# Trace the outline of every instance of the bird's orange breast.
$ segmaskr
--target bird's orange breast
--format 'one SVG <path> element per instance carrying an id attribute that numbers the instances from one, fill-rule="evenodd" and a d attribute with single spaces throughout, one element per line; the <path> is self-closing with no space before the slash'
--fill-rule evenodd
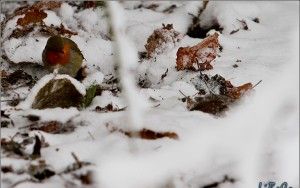
<path id="1" fill-rule="evenodd" d="M 46 52 L 47 62 L 52 65 L 58 65 L 56 64 L 64 65 L 68 63 L 69 63 L 70 53 L 70 46 L 66 44 L 63 49 L 62 52 L 52 51 L 50 51 L 50 50 Z"/>

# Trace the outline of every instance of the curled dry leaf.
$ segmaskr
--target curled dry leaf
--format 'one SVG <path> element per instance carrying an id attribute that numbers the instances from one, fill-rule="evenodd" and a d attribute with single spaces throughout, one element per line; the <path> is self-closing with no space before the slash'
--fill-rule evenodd
<path id="1" fill-rule="evenodd" d="M 232 86 L 233 87 L 228 87 L 227 90 L 226 95 L 231 98 L 234 99 L 238 99 L 247 91 L 253 88 L 253 87 L 252 83 L 248 83 L 244 84 L 240 86 L 236 87 Z"/>
<path id="2" fill-rule="evenodd" d="M 162 53 L 168 50 L 173 47 L 175 47 L 175 44 L 181 40 L 182 38 L 182 34 L 178 33 L 180 32 L 175 31 L 172 24 L 163 25 L 163 27 L 158 29 L 154 30 L 154 32 L 148 37 L 147 42 L 145 46 L 147 53 L 147 57 L 150 58 Z"/>
<path id="3" fill-rule="evenodd" d="M 147 129 L 141 129 L 143 130 L 139 131 L 139 134 L 142 139 L 148 139 L 153 140 L 162 138 L 166 137 L 172 139 L 178 139 L 178 135 L 174 132 L 157 132 Z"/>
<path id="4" fill-rule="evenodd" d="M 119 132 L 126 135 L 127 136 L 131 138 L 139 138 L 143 139 L 152 140 L 163 138 L 164 138 L 177 139 L 175 140 L 179 139 L 177 133 L 173 132 L 157 132 L 152 130 L 146 129 L 145 128 L 139 131 L 125 131 L 121 129 L 111 126 L 113 125 L 107 124 L 106 126 L 109 131 L 112 132 Z"/>
<path id="5" fill-rule="evenodd" d="M 67 133 L 72 132 L 75 130 L 75 125 L 71 122 L 70 121 L 64 124 L 60 122 L 56 121 L 47 121 L 45 122 L 35 122 L 29 125 L 29 130 L 38 130 L 53 134 Z"/>
<path id="6" fill-rule="evenodd" d="M 213 35 L 209 36 L 202 41 L 198 44 L 192 47 L 180 47 L 177 52 L 176 67 L 177 71 L 186 69 L 196 71 L 199 70 L 208 70 L 213 68 L 211 64 L 210 63 L 216 58 L 218 47 L 219 49 L 218 34 L 216 33 Z"/>

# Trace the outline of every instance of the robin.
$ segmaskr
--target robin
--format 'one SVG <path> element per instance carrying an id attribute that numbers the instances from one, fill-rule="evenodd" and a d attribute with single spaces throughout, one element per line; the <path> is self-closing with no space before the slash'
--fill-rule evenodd
<path id="1" fill-rule="evenodd" d="M 73 77 L 75 77 L 80 69 L 83 61 L 84 57 L 75 42 L 67 38 L 58 36 L 53 36 L 48 39 L 48 40 L 44 50 L 43 49 L 42 58 L 45 67 L 52 72 L 54 71 L 55 74 L 59 73 L 60 74 L 67 74 Z"/>

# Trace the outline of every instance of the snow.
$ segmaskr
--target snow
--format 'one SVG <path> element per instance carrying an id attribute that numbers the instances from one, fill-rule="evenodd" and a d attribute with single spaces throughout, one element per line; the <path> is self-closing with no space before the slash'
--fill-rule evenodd
<path id="1" fill-rule="evenodd" d="M 72 7 L 71 5 L 70 7 L 70 5 L 66 3 L 62 3 L 61 8 L 60 6 L 59 15 L 63 18 L 61 19 L 67 20 L 71 18 L 72 16 L 73 18 L 74 12 L 74 11 Z"/>
<path id="2" fill-rule="evenodd" d="M 26 38 L 13 38 L 4 42 L 3 47 L 7 55 L 10 59 L 12 61 L 16 63 L 27 62 L 35 62 L 39 64 L 42 64 L 42 52 L 47 43 L 47 39 L 43 37 L 30 37 Z"/>
<path id="3" fill-rule="evenodd" d="M 88 74 L 88 76 L 82 81 L 83 85 L 87 88 L 90 86 L 100 84 L 103 82 L 104 77 L 103 73 L 99 72 L 96 72 Z"/>
<path id="4" fill-rule="evenodd" d="M 44 20 L 43 18 L 43 22 L 48 26 L 52 26 L 50 25 L 56 26 L 60 26 L 61 22 L 61 19 L 57 16 L 55 12 L 47 10 L 45 10 L 45 12 L 47 15 L 47 16 Z"/>
<path id="5" fill-rule="evenodd" d="M 3 30 L 2 38 L 4 39 L 10 36 L 13 31 L 17 26 L 17 21 L 19 18 L 23 18 L 25 16 L 23 15 L 19 15 L 21 16 L 17 16 L 7 22 L 6 25 Z"/>
<path id="6" fill-rule="evenodd" d="M 113 95 L 111 92 L 107 91 L 103 91 L 102 95 L 101 96 L 97 96 L 93 99 L 92 103 L 89 107 L 90 109 L 94 109 L 98 106 L 103 108 L 110 104 L 112 104 L 113 107 L 117 109 L 121 109 L 125 107 L 126 107 L 125 101 L 122 98 L 114 96 Z"/>
<path id="7" fill-rule="evenodd" d="M 17 106 L 13 107 L 1 102 L 1 107 L 14 123 L 16 127 L 1 128 L 1 138 L 13 138 L 21 142 L 23 138 L 14 134 L 28 132 L 30 136 L 43 136 L 49 146 L 41 148 L 41 159 L 46 161 L 51 169 L 60 172 L 74 162 L 71 151 L 82 161 L 92 162 L 90 166 L 83 167 L 72 173 L 81 173 L 89 169 L 93 170 L 95 187 L 113 188 L 158 187 L 202 187 L 217 181 L 222 181 L 225 175 L 234 178 L 237 182 L 220 184 L 221 188 L 257 187 L 259 182 L 272 180 L 280 183 L 286 180 L 291 187 L 299 187 L 299 33 L 299 2 L 244 2 L 210 1 L 200 18 L 201 27 L 210 27 L 216 20 L 224 29 L 219 35 L 219 41 L 223 49 L 213 63 L 214 69 L 202 72 L 211 76 L 218 74 L 229 80 L 234 85 L 240 85 L 248 82 L 257 83 L 260 79 L 262 82 L 228 109 L 223 116 L 216 116 L 198 111 L 188 111 L 182 98 L 196 94 L 198 72 L 175 70 L 176 54 L 179 47 L 194 46 L 203 40 L 185 35 L 192 18 L 190 14 L 197 15 L 198 8 L 202 7 L 202 1 L 164 1 L 154 2 L 125 1 L 121 3 L 111 2 L 113 13 L 113 28 L 118 32 L 116 38 L 110 36 L 106 13 L 103 8 L 88 9 L 77 11 L 75 7 L 65 2 L 59 10 L 48 11 L 48 23 L 56 24 L 61 23 L 69 29 L 79 33 L 71 37 L 78 45 L 86 60 L 87 77 L 81 82 L 64 75 L 58 75 L 53 79 L 68 78 L 84 96 L 87 88 L 93 84 L 104 86 L 109 78 L 116 76 L 114 54 L 120 55 L 121 63 L 119 69 L 124 93 L 103 90 L 101 95 L 95 97 L 89 107 L 79 110 L 75 108 L 63 109 L 59 108 L 39 110 L 31 109 L 31 105 L 37 93 L 55 75 L 49 74 L 41 78 L 33 88 L 23 87 L 12 90 L 21 96 L 27 98 Z M 42 64 L 41 54 L 48 37 L 33 33 L 17 39 L 8 37 L 16 26 L 18 16 L 7 22 L 2 35 L 3 49 L 9 58 L 16 63 L 27 61 Z M 150 59 L 137 59 L 137 52 L 144 52 L 147 39 L 155 29 L 161 28 L 162 24 L 172 23 L 175 30 L 184 34 L 183 39 L 169 50 Z M 68 133 L 52 134 L 37 130 L 32 132 L 22 128 L 33 123 L 25 117 L 29 115 L 37 115 L 44 121 L 72 122 L 75 126 L 75 131 Z M 108 127 L 120 129 L 125 131 L 144 128 L 156 131 L 176 132 L 179 136 L 178 140 L 166 138 L 154 140 L 131 138 L 117 131 L 111 132 Z M 39 183 L 25 182 L 15 186 L 24 188 L 39 187 L 63 187 L 68 182 L 76 182 L 72 187 L 83 187 L 71 174 L 63 174 L 59 176 L 54 176 Z M 31 163 L 36 162 L 2 154 L 1 165 L 12 166 L 14 170 L 24 170 Z M 28 174 L 1 173 L 2 179 L 1 187 L 9 187 L 17 181 L 29 178 Z M 114 109 L 127 109 L 117 112 L 96 112 L 96 106 L 103 108 L 111 103 Z M 134 79 L 143 78 L 151 84 L 146 88 L 137 88 L 134 83 Z M 140 120 L 138 126 L 134 127 L 127 120 L 132 117 Z M 163 13 L 172 3 L 177 6 L 172 13 Z M 245 20 L 249 29 L 243 31 L 241 23 L 236 19 Z M 146 7 L 153 3 L 159 5 L 154 11 Z M 25 148 L 28 153 L 32 152 L 33 143 Z M 259 23 L 252 21 L 255 17 L 259 18 Z M 7 99 L 11 96 L 1 96 L 1 100 Z M 231 30 L 240 30 L 230 35 Z M 121 53 L 115 52 L 116 45 Z M 238 68 L 233 68 L 232 64 L 237 64 Z M 161 79 L 167 69 L 167 75 Z M 132 144 L 135 149 L 132 153 Z"/>
<path id="8" fill-rule="evenodd" d="M 224 32 L 228 34 L 232 31 L 237 29 L 241 29 L 243 27 L 240 21 L 245 20 L 247 24 L 249 22 L 256 17 L 260 17 L 259 10 L 258 6 L 256 5 L 259 3 L 245 2 L 238 3 L 230 2 L 211 2 L 213 3 L 208 3 L 207 7 L 204 11 L 202 15 L 200 17 L 200 25 L 205 28 L 211 27 L 213 22 L 214 24 L 215 22 L 219 23 L 222 28 L 224 28 Z M 232 11 L 222 11 L 222 9 L 229 9 Z M 247 6 L 247 9 L 243 8 Z M 251 26 L 249 29 L 251 30 Z"/>
<path id="9" fill-rule="evenodd" d="M 81 11 L 81 12 L 77 14 L 78 21 L 79 21 L 86 31 L 91 32 L 92 30 L 92 29 L 97 22 L 98 18 L 97 13 L 91 9 L 87 9 L 83 11 Z"/>
<path id="10" fill-rule="evenodd" d="M 63 123 L 65 123 L 74 117 L 78 115 L 79 115 L 79 111 L 75 108 L 64 109 L 62 108 L 55 108 L 51 109 L 38 110 L 34 109 L 29 109 L 18 114 L 18 116 L 24 115 L 22 116 L 31 115 L 35 115 L 41 118 L 41 121 L 47 122 L 48 121 L 57 121 Z"/>

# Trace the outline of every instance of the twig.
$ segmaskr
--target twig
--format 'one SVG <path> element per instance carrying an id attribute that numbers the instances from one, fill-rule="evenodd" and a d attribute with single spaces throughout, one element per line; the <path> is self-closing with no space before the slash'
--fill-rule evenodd
<path id="1" fill-rule="evenodd" d="M 90 131 L 88 131 L 88 133 L 92 139 L 93 140 L 95 140 L 94 136 L 92 135 Z"/>
<path id="2" fill-rule="evenodd" d="M 262 80 L 261 80 L 253 86 L 252 89 L 254 88 L 262 82 Z"/>
<path id="3" fill-rule="evenodd" d="M 163 82 L 163 80 L 167 75 L 168 71 L 168 67 L 163 75 L 162 73 L 161 79 Z"/>
<path id="4" fill-rule="evenodd" d="M 38 182 L 33 179 L 29 178 L 26 179 L 24 179 L 16 182 L 10 186 L 10 188 L 14 188 L 18 185 L 25 182 Z"/>
<path id="5" fill-rule="evenodd" d="M 153 108 L 160 106 L 160 103 L 152 107 Z"/>
<path id="6" fill-rule="evenodd" d="M 187 96 L 180 90 L 178 91 L 186 98 L 188 98 L 188 96 Z"/>
<path id="7" fill-rule="evenodd" d="M 78 165 L 80 169 L 82 167 L 82 163 L 75 154 L 74 152 L 71 152 L 71 154 L 74 159 Z"/>
<path id="8" fill-rule="evenodd" d="M 202 80 L 203 76 L 203 74 L 200 68 L 199 62 L 197 58 L 196 58 L 198 69 L 200 73 L 200 77 L 201 81 L 203 81 L 205 84 L 207 88 L 210 93 L 211 94 L 215 95 L 215 94 L 208 86 L 208 84 L 205 80 L 205 79 Z"/>

